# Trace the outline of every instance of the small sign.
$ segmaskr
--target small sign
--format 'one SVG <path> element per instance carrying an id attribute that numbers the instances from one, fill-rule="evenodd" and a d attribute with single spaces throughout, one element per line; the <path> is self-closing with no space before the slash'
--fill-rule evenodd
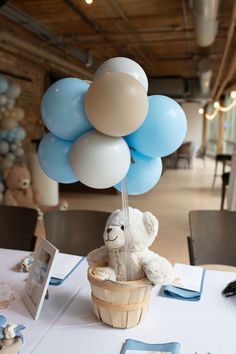
<path id="1" fill-rule="evenodd" d="M 35 320 L 38 319 L 47 291 L 48 285 L 50 280 L 53 262 L 55 256 L 58 252 L 58 249 L 56 248 L 50 243 L 45 239 L 42 238 L 34 259 L 31 270 L 28 277 L 24 290 L 23 295 L 23 301 Z"/>

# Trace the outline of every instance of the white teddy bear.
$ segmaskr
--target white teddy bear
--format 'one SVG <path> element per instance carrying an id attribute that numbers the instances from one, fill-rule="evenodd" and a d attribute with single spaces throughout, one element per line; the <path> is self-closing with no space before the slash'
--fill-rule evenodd
<path id="1" fill-rule="evenodd" d="M 123 281 L 138 280 L 146 277 L 154 284 L 170 284 L 174 279 L 174 273 L 173 268 L 168 260 L 149 250 L 148 247 L 153 243 L 158 231 L 158 221 L 152 213 L 148 212 L 141 212 L 140 210 L 129 207 L 129 230 L 125 233 L 124 218 L 124 212 L 121 210 L 114 211 L 108 218 L 103 236 L 105 245 L 89 253 L 87 257 L 89 265 L 104 262 L 108 263 L 108 267 L 97 267 L 94 275 L 103 280 Z"/>

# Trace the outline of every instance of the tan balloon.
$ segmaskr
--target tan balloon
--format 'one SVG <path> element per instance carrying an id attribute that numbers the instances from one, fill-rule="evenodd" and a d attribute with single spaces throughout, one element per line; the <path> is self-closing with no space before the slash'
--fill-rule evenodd
<path id="1" fill-rule="evenodd" d="M 22 108 L 18 107 L 14 107 L 11 112 L 11 117 L 13 117 L 17 122 L 21 121 L 24 117 L 24 110 Z"/>
<path id="2" fill-rule="evenodd" d="M 143 122 L 147 114 L 148 108 L 148 100 L 147 95 L 142 85 L 134 78 L 128 74 L 115 72 L 109 72 L 100 76 L 90 85 L 85 98 L 85 108 L 89 121 L 96 129 L 104 134 L 117 137 L 127 135 L 138 129 Z"/>
<path id="3" fill-rule="evenodd" d="M 5 117 L 1 119 L 0 124 L 1 129 L 8 130 L 14 129 L 17 125 L 17 123 L 13 118 L 7 117 Z"/>

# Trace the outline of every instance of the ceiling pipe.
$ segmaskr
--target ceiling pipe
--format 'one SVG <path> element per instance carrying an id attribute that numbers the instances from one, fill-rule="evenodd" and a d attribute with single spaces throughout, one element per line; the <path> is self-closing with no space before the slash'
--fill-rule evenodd
<path id="1" fill-rule="evenodd" d="M 192 2 L 195 27 L 196 40 L 198 45 L 202 47 L 207 47 L 211 45 L 214 41 L 217 33 L 218 25 L 218 20 L 217 20 L 219 4 L 219 0 L 193 0 Z"/>
<path id="2" fill-rule="evenodd" d="M 38 46 L 33 44 L 28 41 L 21 39 L 10 33 L 5 31 L 0 31 L 0 44 L 1 42 L 13 45 L 15 47 L 34 55 L 39 57 L 52 63 L 59 66 L 60 67 L 68 70 L 73 72 L 77 74 L 83 78 L 90 79 L 92 79 L 93 75 L 91 73 L 75 64 L 70 63 L 68 60 L 62 58 L 58 55 L 51 53 L 46 49 L 41 48 Z"/>

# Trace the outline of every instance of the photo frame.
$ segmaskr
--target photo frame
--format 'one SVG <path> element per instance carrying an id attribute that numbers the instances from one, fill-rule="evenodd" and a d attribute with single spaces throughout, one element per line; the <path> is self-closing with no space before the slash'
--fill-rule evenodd
<path id="1" fill-rule="evenodd" d="M 32 266 L 31 270 L 27 279 L 23 294 L 23 301 L 35 320 L 37 320 L 39 316 L 46 295 L 52 269 L 53 262 L 54 258 L 58 252 L 58 249 L 55 247 L 45 239 L 41 238 L 41 240 L 36 252 Z"/>

